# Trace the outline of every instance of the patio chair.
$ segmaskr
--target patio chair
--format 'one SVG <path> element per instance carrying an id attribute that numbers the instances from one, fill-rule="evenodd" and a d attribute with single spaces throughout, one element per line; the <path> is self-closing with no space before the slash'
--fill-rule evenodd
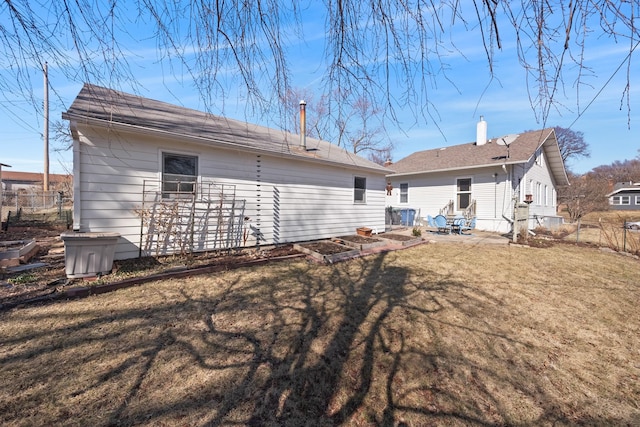
<path id="1" fill-rule="evenodd" d="M 438 216 L 434 217 L 434 222 L 438 230 L 438 233 L 445 232 L 448 234 L 451 234 L 451 230 L 452 228 L 450 224 L 447 221 L 446 217 L 442 215 L 436 215 Z"/>
<path id="2" fill-rule="evenodd" d="M 451 224 L 452 226 L 452 230 L 453 232 L 457 232 L 458 234 L 462 234 L 462 230 L 467 226 L 467 220 L 463 217 L 457 217 L 455 218 L 454 218 Z"/>
<path id="3" fill-rule="evenodd" d="M 459 227 L 459 234 L 464 234 L 463 231 L 466 230 L 470 230 L 475 229 L 476 225 L 476 217 L 473 217 L 469 223 L 465 225 Z"/>
<path id="4" fill-rule="evenodd" d="M 427 215 L 426 219 L 427 221 L 428 226 L 431 228 L 437 229 L 438 228 L 435 222 L 433 217 L 431 215 Z"/>

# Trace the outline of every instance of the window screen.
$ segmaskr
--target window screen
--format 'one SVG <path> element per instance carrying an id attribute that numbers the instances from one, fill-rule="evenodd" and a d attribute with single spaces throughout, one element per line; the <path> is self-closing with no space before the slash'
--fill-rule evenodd
<path id="1" fill-rule="evenodd" d="M 401 183 L 400 186 L 400 203 L 408 203 L 408 190 L 409 184 L 407 183 Z"/>
<path id="2" fill-rule="evenodd" d="M 162 175 L 162 185 L 163 197 L 173 197 L 186 194 L 195 194 L 195 184 L 197 181 L 197 156 L 191 156 L 168 153 L 163 153 L 162 160 L 163 164 Z"/>
<path id="3" fill-rule="evenodd" d="M 462 179 L 457 179 L 457 209 L 460 210 L 468 208 L 470 204 L 471 198 L 471 178 L 466 178 Z"/>

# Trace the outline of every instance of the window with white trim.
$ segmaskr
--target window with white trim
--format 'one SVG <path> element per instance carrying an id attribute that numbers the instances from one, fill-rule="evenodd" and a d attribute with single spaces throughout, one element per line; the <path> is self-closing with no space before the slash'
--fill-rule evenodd
<path id="1" fill-rule="evenodd" d="M 544 187 L 544 206 L 548 206 L 549 204 L 548 193 L 549 195 L 548 187 L 546 184 Z"/>
<path id="2" fill-rule="evenodd" d="M 162 152 L 162 190 L 164 198 L 171 198 L 194 194 L 196 190 L 196 185 L 198 173 L 198 160 L 197 156 L 186 155 Z"/>
<path id="3" fill-rule="evenodd" d="M 536 185 L 536 203 L 537 205 L 541 205 L 542 203 L 542 188 L 541 183 L 537 182 Z"/>
<path id="4" fill-rule="evenodd" d="M 458 178 L 456 185 L 456 192 L 457 210 L 463 210 L 468 208 L 471 202 L 471 178 Z"/>
<path id="5" fill-rule="evenodd" d="M 618 195 L 616 196 L 612 196 L 611 199 L 611 205 L 630 205 L 630 196 L 626 195 L 627 196 L 622 195 Z"/>
<path id="6" fill-rule="evenodd" d="M 366 177 L 354 177 L 354 203 L 366 203 Z"/>
<path id="7" fill-rule="evenodd" d="M 640 195 L 636 195 L 638 196 L 635 196 L 635 205 L 636 205 L 640 206 Z"/>
<path id="8" fill-rule="evenodd" d="M 401 183 L 400 186 L 400 198 L 399 202 L 402 203 L 408 203 L 408 192 L 409 184 L 407 183 Z"/>

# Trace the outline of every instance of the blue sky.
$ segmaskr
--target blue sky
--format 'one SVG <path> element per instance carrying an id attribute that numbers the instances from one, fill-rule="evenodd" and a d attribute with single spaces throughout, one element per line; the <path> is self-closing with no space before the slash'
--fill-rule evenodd
<path id="1" fill-rule="evenodd" d="M 603 38 L 590 40 L 593 44 L 587 52 L 586 59 L 592 70 L 577 94 L 572 68 L 566 69 L 564 90 L 559 92 L 556 99 L 563 106 L 559 111 L 553 110 L 545 122 L 539 121 L 530 104 L 525 83 L 526 73 L 516 58 L 512 34 L 503 34 L 503 48 L 495 53 L 494 76 L 490 76 L 486 56 L 477 32 L 459 27 L 452 30 L 451 37 L 463 54 L 452 52 L 444 58 L 448 77 L 438 76 L 428 92 L 432 116 L 426 123 L 417 122 L 409 107 L 397 109 L 400 124 L 387 124 L 388 135 L 395 144 L 393 159 L 398 160 L 416 151 L 474 141 L 477 121 L 482 114 L 488 124 L 488 136 L 492 137 L 555 125 L 583 132 L 592 156 L 567 165 L 575 172 L 584 173 L 597 166 L 638 157 L 640 145 L 640 90 L 633 84 L 640 81 L 640 69 L 634 57 L 630 71 L 624 66 L 616 72 L 629 50 L 629 42 L 617 42 Z M 3 133 L 0 163 L 10 164 L 13 171 L 41 172 L 43 168 L 43 118 L 27 101 L 9 98 L 5 93 L 5 98 L 0 98 L 0 123 Z M 174 77 L 158 64 L 154 39 L 140 37 L 139 41 L 129 46 L 132 69 L 140 86 L 140 95 L 197 109 L 204 109 L 196 91 L 186 76 Z M 293 86 L 311 90 L 318 98 L 321 94 L 319 84 L 323 76 L 323 21 L 306 14 L 305 43 L 291 42 L 290 53 Z M 82 86 L 82 81 L 68 81 L 52 59 L 49 66 L 51 120 L 60 120 L 62 112 L 70 105 Z M 248 116 L 241 93 L 220 102 L 217 111 L 230 117 L 271 126 L 269 118 Z M 58 144 L 51 140 L 50 173 L 65 173 L 71 170 L 71 151 L 57 152 Z M 32 71 L 33 97 L 42 100 L 42 73 L 34 67 Z M 630 97 L 630 117 L 623 96 L 628 70 L 631 78 Z M 133 87 L 121 83 L 117 89 L 134 92 Z"/>

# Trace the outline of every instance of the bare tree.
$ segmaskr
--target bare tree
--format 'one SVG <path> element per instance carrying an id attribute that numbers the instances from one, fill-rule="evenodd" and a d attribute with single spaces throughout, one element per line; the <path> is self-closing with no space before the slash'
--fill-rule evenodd
<path id="1" fill-rule="evenodd" d="M 287 92 L 283 101 L 289 118 L 285 123 L 284 129 L 296 133 L 300 133 L 300 101 L 305 99 L 306 107 L 306 115 L 307 135 L 313 137 L 327 140 L 344 147 L 356 154 L 367 155 L 373 162 L 382 157 L 382 165 L 391 155 L 393 145 L 387 138 L 381 117 L 382 111 L 374 106 L 368 99 L 360 98 L 353 100 L 344 92 L 340 98 L 340 111 L 334 115 L 327 106 L 327 97 L 323 95 L 317 101 L 313 92 L 308 89 L 292 88 Z"/>
<path id="2" fill-rule="evenodd" d="M 593 169 L 590 174 L 596 178 L 601 180 L 608 181 L 613 183 L 618 182 L 640 182 L 640 159 L 630 159 L 632 160 L 616 161 L 609 165 L 601 165 Z"/>
<path id="3" fill-rule="evenodd" d="M 349 103 L 349 99 L 345 96 L 341 105 L 349 107 L 346 114 L 339 115 L 335 120 L 335 124 L 337 135 L 335 139 L 339 145 L 343 145 L 350 149 L 354 154 L 379 154 L 390 153 L 393 147 L 392 143 L 386 138 L 386 133 L 383 125 L 380 119 L 382 111 L 375 107 L 374 104 L 367 99 L 360 97 Z"/>
<path id="4" fill-rule="evenodd" d="M 368 158 L 371 161 L 380 165 L 385 165 L 387 162 L 392 160 L 392 156 L 391 152 L 392 150 L 392 146 L 390 146 L 386 149 L 379 150 L 369 153 Z"/>
<path id="5" fill-rule="evenodd" d="M 605 196 L 608 191 L 608 182 L 592 174 L 576 175 L 570 172 L 568 174 L 571 185 L 560 187 L 558 194 L 559 202 L 565 205 L 571 221 L 574 222 L 581 218 L 587 213 L 597 211 L 608 209 L 608 202 Z"/>
<path id="6" fill-rule="evenodd" d="M 590 157 L 590 152 L 587 144 L 584 140 L 584 136 L 583 132 L 556 126 L 554 128 L 562 159 L 565 164 L 571 159 L 575 159 L 581 157 Z"/>
<path id="7" fill-rule="evenodd" d="M 326 20 L 325 77 L 323 93 L 329 94 L 328 105 L 342 118 L 337 94 L 346 92 L 373 101 L 393 120 L 397 106 L 413 106 L 417 117 L 431 118 L 429 94 L 446 69 L 445 54 L 458 51 L 449 36 L 451 25 L 460 23 L 478 34 L 477 40 L 484 50 L 491 75 L 504 38 L 516 40 L 519 60 L 526 71 L 531 105 L 544 123 L 568 77 L 578 92 L 590 70 L 587 60 L 591 32 L 628 44 L 627 52 L 620 57 L 621 66 L 627 66 L 627 85 L 621 90 L 621 100 L 629 104 L 631 59 L 640 39 L 640 26 L 635 22 L 640 13 L 640 2 L 624 0 L 515 0 L 439 0 L 378 1 L 328 0 L 303 6 L 297 1 L 273 0 L 198 2 L 182 0 L 142 0 L 97 2 L 86 0 L 43 2 L 32 0 L 2 0 L 0 4 L 0 69 L 0 92 L 6 98 L 33 99 L 30 75 L 46 61 L 72 81 L 83 81 L 118 88 L 121 82 L 133 80 L 135 55 L 126 47 L 136 45 L 141 33 L 156 40 L 158 60 L 178 79 L 189 75 L 207 108 L 228 95 L 230 90 L 241 86 L 249 108 L 269 109 L 276 108 L 285 116 L 281 101 L 290 87 L 289 47 L 292 40 L 304 39 L 301 17 L 308 12 Z M 396 87 L 404 88 L 400 94 L 393 92 Z"/>
<path id="8" fill-rule="evenodd" d="M 327 109 L 326 96 L 321 96 L 318 100 L 311 89 L 293 88 L 289 88 L 284 96 L 283 103 L 286 113 L 288 119 L 284 121 L 284 129 L 296 134 L 300 134 L 300 102 L 305 100 L 306 106 L 306 135 L 310 137 L 327 140 L 330 138 L 326 120 L 327 114 Z"/>

